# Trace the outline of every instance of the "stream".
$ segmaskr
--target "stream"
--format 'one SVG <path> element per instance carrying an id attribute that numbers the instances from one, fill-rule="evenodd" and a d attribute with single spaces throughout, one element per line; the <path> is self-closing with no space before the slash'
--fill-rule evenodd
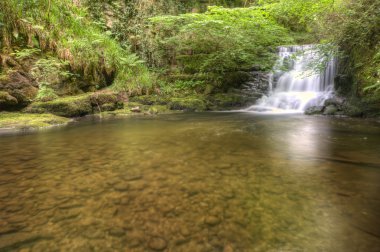
<path id="1" fill-rule="evenodd" d="M 32 133 L 0 136 L 0 251 L 211 251 L 380 251 L 380 123 L 375 121 L 325 117 L 310 117 L 295 114 L 277 115 L 242 113 L 215 113 L 209 112 L 135 117 L 103 121 L 90 119 L 65 127 Z"/>

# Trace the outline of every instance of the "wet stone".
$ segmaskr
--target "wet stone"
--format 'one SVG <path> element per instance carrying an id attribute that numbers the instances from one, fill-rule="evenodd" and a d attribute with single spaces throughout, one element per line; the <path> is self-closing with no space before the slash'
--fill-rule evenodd
<path id="1" fill-rule="evenodd" d="M 180 238 L 178 238 L 175 242 L 176 245 L 179 246 L 187 243 L 192 239 L 189 237 L 185 237 L 187 238 L 182 237 Z"/>
<path id="2" fill-rule="evenodd" d="M 93 226 L 86 228 L 87 229 L 83 232 L 83 236 L 89 239 L 99 239 L 104 237 L 104 233 L 98 228 L 96 227 L 92 227 Z"/>
<path id="3" fill-rule="evenodd" d="M 20 230 L 17 225 L 10 225 L 8 222 L 0 220 L 0 235 L 6 234 L 9 233 L 16 232 Z"/>
<path id="4" fill-rule="evenodd" d="M 119 184 L 114 185 L 114 189 L 121 192 L 126 191 L 128 191 L 129 187 L 130 187 L 128 183 L 117 183 Z"/>
<path id="5" fill-rule="evenodd" d="M 158 237 L 154 237 L 150 239 L 148 244 L 149 248 L 156 251 L 160 251 L 164 250 L 167 246 L 167 243 L 165 239 Z"/>
<path id="6" fill-rule="evenodd" d="M 114 227 L 109 230 L 109 234 L 116 237 L 120 237 L 124 235 L 125 235 L 126 232 L 124 231 L 125 230 L 119 227 Z"/>
<path id="7" fill-rule="evenodd" d="M 235 193 L 232 191 L 227 191 L 222 194 L 225 199 L 233 199 L 235 197 Z"/>
<path id="8" fill-rule="evenodd" d="M 218 217 L 214 216 L 207 216 L 206 218 L 205 216 L 204 223 L 210 226 L 214 226 L 218 225 L 221 221 Z"/>
<path id="9" fill-rule="evenodd" d="M 8 192 L 2 191 L 4 192 L 0 192 L 0 199 L 2 199 L 6 198 L 10 195 L 9 192 Z"/>
<path id="10" fill-rule="evenodd" d="M 119 203 L 121 205 L 128 205 L 130 202 L 130 198 L 126 197 L 124 198 L 122 198 Z"/>
<path id="11" fill-rule="evenodd" d="M 185 227 L 181 227 L 179 232 L 180 232 L 181 235 L 185 236 L 185 237 L 190 235 L 191 233 L 189 229 Z"/>
<path id="12" fill-rule="evenodd" d="M 8 222 L 13 223 L 23 223 L 27 222 L 28 218 L 26 216 L 18 215 L 14 215 L 10 216 L 7 220 Z"/>
<path id="13" fill-rule="evenodd" d="M 65 209 L 78 208 L 83 206 L 83 205 L 76 203 L 65 203 L 61 205 L 57 208 L 61 209 Z"/>
<path id="14" fill-rule="evenodd" d="M 125 176 L 123 179 L 123 180 L 128 181 L 132 181 L 139 180 L 143 178 L 143 175 L 139 174 L 135 175 Z"/>
<path id="15" fill-rule="evenodd" d="M 226 244 L 223 249 L 223 252 L 234 252 L 233 248 L 231 244 Z"/>

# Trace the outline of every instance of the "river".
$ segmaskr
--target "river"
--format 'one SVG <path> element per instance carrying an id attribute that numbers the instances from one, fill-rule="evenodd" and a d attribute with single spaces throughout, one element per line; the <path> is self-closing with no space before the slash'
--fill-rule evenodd
<path id="1" fill-rule="evenodd" d="M 298 115 L 272 115 L 245 113 L 186 113 L 156 116 L 138 117 L 102 121 L 89 119 L 66 127 L 33 133 L 0 136 L 0 251 L 225 251 L 379 251 L 380 241 L 380 123 L 375 121 Z"/>

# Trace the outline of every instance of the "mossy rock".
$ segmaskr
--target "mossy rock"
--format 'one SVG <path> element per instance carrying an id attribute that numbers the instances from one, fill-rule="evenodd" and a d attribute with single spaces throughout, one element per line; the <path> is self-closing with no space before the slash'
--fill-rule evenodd
<path id="1" fill-rule="evenodd" d="M 325 107 L 323 106 L 314 106 L 307 108 L 305 112 L 306 115 L 315 115 L 322 114 Z"/>
<path id="2" fill-rule="evenodd" d="M 118 98 L 117 93 L 111 92 L 98 92 L 94 93 L 89 96 L 91 103 L 92 106 L 100 106 L 105 104 L 109 104 L 113 103 L 114 104 L 118 103 Z"/>
<path id="3" fill-rule="evenodd" d="M 206 111 L 208 108 L 207 104 L 205 100 L 206 99 L 201 99 L 197 97 L 186 97 L 182 98 L 172 98 L 168 104 L 168 105 L 171 110 L 175 110 L 194 111 Z"/>
<path id="4" fill-rule="evenodd" d="M 0 128 L 16 129 L 20 129 L 37 128 L 46 127 L 56 125 L 60 125 L 68 123 L 70 119 L 65 118 L 50 114 L 36 114 L 20 113 L 0 112 Z"/>
<path id="5" fill-rule="evenodd" d="M 220 93 L 214 95 L 210 97 L 209 98 L 213 105 L 213 109 L 217 110 L 224 109 L 242 107 L 246 106 L 250 104 L 254 104 L 256 102 L 257 98 L 255 97 L 251 97 L 240 94 L 230 93 Z"/>
<path id="6" fill-rule="evenodd" d="M 140 96 L 135 96 L 130 98 L 131 103 L 132 102 L 136 102 L 145 105 L 165 105 L 169 103 L 169 99 L 165 96 L 153 95 L 144 95 Z"/>
<path id="7" fill-rule="evenodd" d="M 238 88 L 244 83 L 245 83 L 249 80 L 250 76 L 251 76 L 249 72 L 239 71 L 235 72 L 233 72 L 225 74 L 223 81 L 223 86 L 226 90 L 231 87 Z"/>
<path id="8" fill-rule="evenodd" d="M 150 114 L 154 114 L 167 113 L 169 110 L 168 106 L 164 105 L 153 105 L 155 106 L 150 106 L 148 110 L 149 115 Z"/>
<path id="9" fill-rule="evenodd" d="M 89 114 L 93 112 L 93 108 L 91 104 L 91 101 L 88 95 L 79 95 L 81 96 L 76 96 L 61 98 L 52 101 L 44 102 L 37 102 L 33 103 L 28 107 L 27 107 L 25 111 L 31 113 L 53 113 L 51 114 L 67 117 L 76 117 L 83 116 Z"/>
<path id="10" fill-rule="evenodd" d="M 334 105 L 329 105 L 325 107 L 323 113 L 325 115 L 334 115 L 338 112 L 338 108 Z"/>
<path id="11" fill-rule="evenodd" d="M 9 94 L 9 93 L 4 91 L 0 91 L 0 109 L 10 107 L 8 106 L 13 106 L 17 104 L 18 104 L 18 100 L 14 97 Z"/>

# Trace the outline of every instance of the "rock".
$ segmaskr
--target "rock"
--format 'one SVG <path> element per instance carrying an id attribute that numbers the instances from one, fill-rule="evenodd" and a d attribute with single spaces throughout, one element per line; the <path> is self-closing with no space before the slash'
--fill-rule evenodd
<path id="1" fill-rule="evenodd" d="M 345 102 L 345 100 L 343 98 L 334 96 L 334 97 L 328 99 L 324 102 L 324 106 L 326 107 L 332 105 L 333 105 L 339 109 L 341 109 L 343 105 Z"/>
<path id="2" fill-rule="evenodd" d="M 223 252 L 233 252 L 234 251 L 233 248 L 231 244 L 226 244 L 223 249 Z"/>
<path id="3" fill-rule="evenodd" d="M 136 107 L 134 107 L 130 109 L 130 111 L 136 113 L 140 113 L 141 111 L 140 107 L 138 106 Z"/>
<path id="4" fill-rule="evenodd" d="M 322 106 L 313 106 L 308 108 L 307 108 L 305 112 L 306 115 L 313 115 L 322 114 L 324 109 L 324 107 Z"/>
<path id="5" fill-rule="evenodd" d="M 180 233 L 181 235 L 186 237 L 190 235 L 191 233 L 189 229 L 185 227 L 181 227 L 180 229 Z"/>
<path id="6" fill-rule="evenodd" d="M 137 175 L 132 175 L 123 177 L 123 180 L 128 181 L 132 181 L 139 180 L 143 178 L 143 175 L 139 174 L 135 174 Z"/>
<path id="7" fill-rule="evenodd" d="M 8 192 L 2 191 L 4 192 L 0 192 L 0 199 L 2 199 L 6 198 L 10 195 L 9 192 Z"/>
<path id="8" fill-rule="evenodd" d="M 114 189 L 121 192 L 126 191 L 128 191 L 130 186 L 129 184 L 124 182 L 121 182 L 119 183 L 115 185 L 114 184 Z"/>
<path id="9" fill-rule="evenodd" d="M 0 107 L 9 107 L 17 104 L 18 102 L 16 98 L 12 96 L 7 92 L 3 91 L 0 91 Z"/>
<path id="10" fill-rule="evenodd" d="M 25 109 L 25 112 L 32 113 L 50 113 L 61 116 L 66 117 L 77 117 L 86 115 L 92 113 L 93 109 L 91 102 L 88 95 L 80 95 L 78 96 L 74 96 L 62 98 L 59 98 L 55 100 L 46 102 L 37 102 L 33 103 Z"/>
<path id="11" fill-rule="evenodd" d="M 204 219 L 204 223 L 209 225 L 210 226 L 214 226 L 218 225 L 221 221 L 218 217 L 214 216 L 210 215 L 212 216 L 208 216 Z"/>
<path id="12" fill-rule="evenodd" d="M 21 70 L 10 71 L 6 78 L 0 80 L 0 109 L 9 109 L 22 107 L 26 106 L 31 103 L 36 96 L 38 92 L 37 84 L 29 74 Z"/>
<path id="13" fill-rule="evenodd" d="M 171 99 L 168 105 L 171 110 L 175 110 L 194 111 L 203 111 L 207 110 L 207 105 L 205 100 L 200 97 L 188 97 L 182 98 L 176 97 Z"/>
<path id="14" fill-rule="evenodd" d="M 323 112 L 324 115 L 334 115 L 338 110 L 336 106 L 334 105 L 330 105 L 326 107 L 325 108 Z"/>
<path id="15" fill-rule="evenodd" d="M 16 248 L 42 240 L 52 239 L 52 237 L 50 236 L 45 235 L 36 233 L 29 233 L 19 232 L 17 233 L 13 233 L 8 235 L 4 235 L 0 236 L 0 251 L 14 251 Z"/>
<path id="16" fill-rule="evenodd" d="M 119 227 L 114 227 L 109 230 L 109 234 L 113 236 L 120 237 L 126 234 L 126 232 L 124 231 L 125 230 Z"/>
<path id="17" fill-rule="evenodd" d="M 149 248 L 156 251 L 160 251 L 164 250 L 167 246 L 167 243 L 165 239 L 158 237 L 154 237 L 150 239 L 148 243 Z"/>
<path id="18" fill-rule="evenodd" d="M 83 231 L 85 232 L 82 232 L 83 236 L 89 239 L 99 239 L 104 237 L 104 235 L 102 231 L 95 227 L 91 226 L 87 228 Z"/>

